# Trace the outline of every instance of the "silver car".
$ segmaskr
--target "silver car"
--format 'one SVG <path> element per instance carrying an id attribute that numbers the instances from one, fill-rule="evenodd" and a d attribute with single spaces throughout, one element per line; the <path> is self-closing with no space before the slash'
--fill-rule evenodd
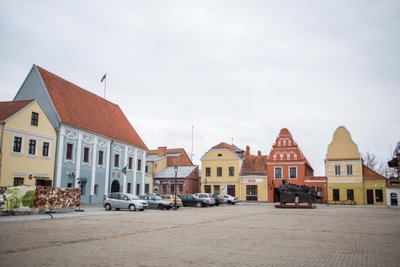
<path id="1" fill-rule="evenodd" d="M 134 211 L 137 209 L 141 211 L 142 211 L 149 206 L 148 205 L 147 201 L 144 201 L 140 199 L 136 196 L 128 193 L 110 193 L 104 200 L 103 205 L 106 210 L 110 210 L 114 208 L 117 210 L 124 209 L 129 209 L 130 211 Z"/>
<path id="2" fill-rule="evenodd" d="M 234 197 L 230 195 L 223 195 L 223 197 L 224 201 L 228 203 L 228 204 L 232 204 L 233 205 L 237 203 L 238 203 L 238 201 L 237 197 Z"/>
<path id="3" fill-rule="evenodd" d="M 212 194 L 204 193 L 195 193 L 197 194 L 192 194 L 197 197 L 209 206 L 214 206 L 215 204 L 215 199 L 210 195 Z"/>
<path id="4" fill-rule="evenodd" d="M 147 201 L 149 208 L 157 208 L 161 210 L 165 209 L 169 210 L 169 209 L 173 208 L 174 203 L 172 202 L 166 201 L 161 198 L 161 197 L 154 195 L 140 195 L 139 198 L 143 200 Z"/>

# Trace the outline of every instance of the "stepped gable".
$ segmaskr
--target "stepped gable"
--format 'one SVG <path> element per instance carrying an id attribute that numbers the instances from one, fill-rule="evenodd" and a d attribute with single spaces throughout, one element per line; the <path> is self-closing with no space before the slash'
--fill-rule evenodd
<path id="1" fill-rule="evenodd" d="M 14 101 L 0 102 L 0 121 L 4 121 L 15 114 L 19 111 L 21 110 L 29 104 L 33 102 L 35 100 L 22 100 L 20 101 Z"/>
<path id="2" fill-rule="evenodd" d="M 286 162 L 291 161 L 289 162 L 303 161 L 312 169 L 311 165 L 301 150 L 298 145 L 294 140 L 293 136 L 287 128 L 282 128 L 277 138 L 276 139 L 271 151 L 269 155 L 268 162 Z"/>
<path id="3" fill-rule="evenodd" d="M 35 65 L 40 75 L 54 105 L 63 124 L 69 125 L 108 137 L 117 140 L 133 145 L 139 148 L 147 150 L 147 147 L 142 140 L 123 113 L 119 106 L 84 89 L 46 70 L 36 65 Z"/>

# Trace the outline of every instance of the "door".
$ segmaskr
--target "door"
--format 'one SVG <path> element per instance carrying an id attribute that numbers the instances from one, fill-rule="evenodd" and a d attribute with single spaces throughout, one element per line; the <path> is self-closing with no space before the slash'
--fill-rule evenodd
<path id="1" fill-rule="evenodd" d="M 257 201 L 258 199 L 258 194 L 257 185 L 246 185 L 246 200 L 249 201 Z"/>
<path id="2" fill-rule="evenodd" d="M 136 195 L 141 195 L 140 188 L 140 184 L 137 184 L 136 189 Z"/>
<path id="3" fill-rule="evenodd" d="M 274 188 L 274 202 L 280 202 L 280 193 L 278 188 Z"/>
<path id="4" fill-rule="evenodd" d="M 114 180 L 111 185 L 111 193 L 115 192 L 119 192 L 120 190 L 120 185 L 118 180 Z"/>
<path id="5" fill-rule="evenodd" d="M 393 192 L 390 194 L 391 205 L 393 206 L 397 206 L 398 204 L 398 197 L 397 193 Z"/>
<path id="6" fill-rule="evenodd" d="M 369 205 L 373 205 L 374 203 L 374 199 L 373 190 L 367 190 L 367 204 Z"/>
<path id="7" fill-rule="evenodd" d="M 237 196 L 235 194 L 235 185 L 228 185 L 227 188 L 227 194 L 233 196 L 233 197 Z"/>

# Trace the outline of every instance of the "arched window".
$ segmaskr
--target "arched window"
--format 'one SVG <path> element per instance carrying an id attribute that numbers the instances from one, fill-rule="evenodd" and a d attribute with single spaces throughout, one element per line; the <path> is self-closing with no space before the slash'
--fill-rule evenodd
<path id="1" fill-rule="evenodd" d="M 286 146 L 286 140 L 283 140 L 283 146 Z"/>
<path id="2" fill-rule="evenodd" d="M 294 160 L 297 160 L 297 156 L 298 155 L 294 154 Z"/>
<path id="3" fill-rule="evenodd" d="M 281 145 L 281 140 L 279 140 L 278 143 L 278 147 L 282 146 Z"/>
<path id="4" fill-rule="evenodd" d="M 290 153 L 288 153 L 287 156 L 287 160 L 290 160 Z"/>
<path id="5" fill-rule="evenodd" d="M 283 160 L 283 154 L 280 154 L 280 160 Z"/>
<path id="6" fill-rule="evenodd" d="M 276 153 L 273 157 L 273 160 L 276 161 Z"/>

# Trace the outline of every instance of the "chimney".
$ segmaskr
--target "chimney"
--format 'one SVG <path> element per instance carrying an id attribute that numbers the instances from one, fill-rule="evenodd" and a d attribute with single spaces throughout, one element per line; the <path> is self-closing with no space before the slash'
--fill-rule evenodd
<path id="1" fill-rule="evenodd" d="M 250 155 L 250 148 L 247 144 L 246 149 L 246 155 Z"/>
<path id="2" fill-rule="evenodd" d="M 167 147 L 165 146 L 161 147 L 158 147 L 157 151 L 157 155 L 160 157 L 165 157 L 166 155 L 166 153 Z"/>

